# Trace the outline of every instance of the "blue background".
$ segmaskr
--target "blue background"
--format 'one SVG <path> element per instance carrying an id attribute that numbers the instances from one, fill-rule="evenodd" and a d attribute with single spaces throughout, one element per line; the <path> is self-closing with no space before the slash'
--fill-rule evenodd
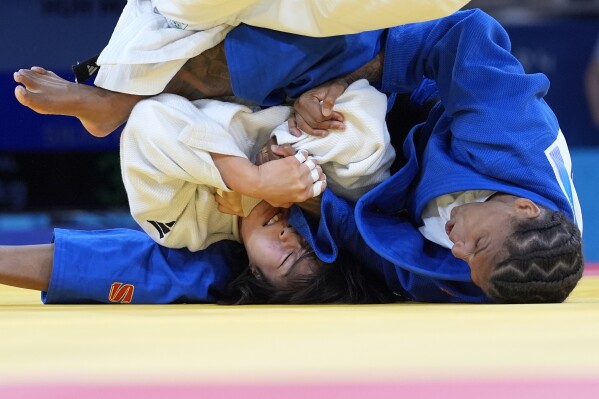
<path id="1" fill-rule="evenodd" d="M 16 210 L 26 211 L 34 189 L 20 186 L 18 170 L 23 154 L 33 158 L 47 154 L 89 153 L 90 155 L 103 152 L 116 156 L 120 130 L 101 140 L 86 133 L 77 120 L 69 117 L 39 115 L 19 104 L 14 97 L 13 71 L 38 64 L 54 71 L 66 79 L 73 80 L 71 65 L 99 53 L 108 40 L 126 0 L 3 0 L 0 17 L 0 206 L 7 207 L 2 197 L 25 196 Z M 544 72 L 551 81 L 550 91 L 546 99 L 556 113 L 571 150 L 574 166 L 574 178 L 581 202 L 585 222 L 584 241 L 587 260 L 599 262 L 599 211 L 595 205 L 599 192 L 597 175 L 599 171 L 599 130 L 592 125 L 584 95 L 584 72 L 599 34 L 599 21 L 595 19 L 567 18 L 554 18 L 523 24 L 513 24 L 503 21 L 512 39 L 514 53 L 524 65 L 527 72 Z M 0 217 L 0 230 L 15 218 L 14 212 L 10 216 L 5 212 Z M 36 184 L 28 181 L 29 186 Z"/>

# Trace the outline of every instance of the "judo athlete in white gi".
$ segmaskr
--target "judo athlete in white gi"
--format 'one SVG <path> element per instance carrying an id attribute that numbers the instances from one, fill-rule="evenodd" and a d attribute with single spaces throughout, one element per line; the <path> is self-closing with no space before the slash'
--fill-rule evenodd
<path id="1" fill-rule="evenodd" d="M 289 186 L 297 185 L 299 178 L 285 166 L 291 164 L 310 177 L 308 197 L 317 196 L 324 190 L 326 173 L 326 185 L 340 196 L 353 201 L 388 177 L 395 153 L 390 143 L 385 120 L 387 98 L 363 80 L 351 85 L 336 103 L 336 111 L 345 114 L 346 128 L 343 132 L 334 132 L 322 138 L 305 135 L 297 137 L 290 134 L 287 123 L 291 107 L 277 106 L 254 112 L 244 105 L 213 100 L 199 100 L 192 102 L 176 95 L 164 94 L 141 101 L 134 109 L 121 137 L 121 162 L 123 178 L 132 215 L 141 227 L 158 243 L 170 248 L 186 248 L 192 251 L 202 250 L 217 241 L 228 240 L 243 242 L 239 229 L 239 216 L 219 212 L 214 196 L 217 191 L 227 192 L 233 190 L 242 195 L 243 216 L 248 216 L 262 199 L 274 204 L 271 223 L 286 215 L 286 211 L 274 209 L 280 205 L 288 206 L 308 198 L 289 194 Z M 273 135 L 280 144 L 291 144 L 298 152 L 294 158 L 271 161 L 261 166 L 275 172 L 262 170 L 258 177 L 269 181 L 260 184 L 253 177 L 259 168 L 252 163 L 258 150 Z M 236 158 L 234 163 L 213 159 L 214 154 Z M 263 213 L 267 205 L 261 204 L 258 211 Z M 249 259 L 255 265 L 260 259 Z"/>
<path id="2" fill-rule="evenodd" d="M 98 58 L 98 63 L 101 67 L 95 85 L 113 91 L 142 95 L 151 95 L 160 93 L 186 61 L 222 42 L 226 34 L 234 27 L 241 23 L 306 36 L 334 36 L 386 28 L 402 24 L 435 19 L 450 14 L 467 4 L 469 0 L 379 0 L 366 4 L 358 0 L 290 0 L 274 2 L 265 0 L 220 1 L 200 0 L 192 1 L 170 0 L 129 0 L 109 42 Z"/>
<path id="3" fill-rule="evenodd" d="M 465 0 L 387 0 L 365 3 L 356 0 L 308 1 L 290 1 L 277 2 L 254 0 L 214 2 L 203 0 L 188 1 L 134 0 L 128 2 L 108 44 L 99 57 L 100 71 L 95 81 L 96 86 L 76 85 L 38 67 L 22 69 L 15 73 L 14 80 L 25 85 L 15 87 L 15 95 L 20 103 L 39 113 L 76 116 L 93 136 L 104 137 L 126 121 L 133 106 L 144 97 L 164 92 L 179 94 L 190 99 L 213 98 L 231 95 L 245 98 L 243 85 L 245 80 L 244 58 L 247 54 L 241 54 L 245 24 L 301 34 L 317 36 L 328 36 L 326 41 L 306 43 L 300 40 L 303 59 L 277 59 L 274 52 L 273 63 L 286 63 L 286 71 L 276 68 L 270 70 L 282 72 L 287 86 L 284 94 L 295 98 L 306 90 L 334 78 L 354 71 L 367 62 L 379 52 L 381 32 L 374 30 L 399 24 L 434 19 L 455 11 L 469 2 Z M 234 26 L 239 38 L 237 48 L 228 52 L 225 61 L 223 40 L 231 31 Z M 269 106 L 282 104 L 284 99 L 276 98 L 251 98 L 260 105 Z M 304 76 L 294 81 L 294 76 L 317 67 L 318 73 Z M 293 47 L 294 39 L 285 42 L 280 38 L 275 38 L 279 45 Z M 229 80 L 226 64 L 236 69 Z M 249 56 L 271 56 L 270 48 L 265 55 L 259 51 Z M 331 36 L 363 31 L 368 31 L 359 35 Z M 262 38 L 269 41 L 269 32 Z"/>

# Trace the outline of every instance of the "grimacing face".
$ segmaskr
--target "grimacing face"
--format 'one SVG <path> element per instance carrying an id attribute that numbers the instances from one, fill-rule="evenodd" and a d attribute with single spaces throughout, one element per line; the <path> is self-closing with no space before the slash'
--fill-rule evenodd
<path id="1" fill-rule="evenodd" d="M 446 232 L 453 243 L 452 252 L 454 256 L 467 262 L 471 270 L 471 277 L 473 282 L 485 291 L 488 285 L 489 278 L 495 264 L 508 255 L 504 253 L 506 239 L 514 232 L 514 224 L 519 220 L 527 218 L 537 218 L 540 214 L 540 209 L 535 203 L 528 199 L 505 194 L 496 194 L 484 203 L 470 203 L 453 208 L 450 219 L 446 224 Z"/>
<path id="2" fill-rule="evenodd" d="M 252 272 L 256 278 L 263 279 L 278 288 L 286 287 L 288 279 L 313 275 L 320 265 L 311 257 L 302 257 L 309 249 L 305 241 L 288 222 L 289 209 L 273 207 L 264 200 L 253 209 L 247 217 L 241 219 L 240 226 L 240 234 L 248 255 Z"/>

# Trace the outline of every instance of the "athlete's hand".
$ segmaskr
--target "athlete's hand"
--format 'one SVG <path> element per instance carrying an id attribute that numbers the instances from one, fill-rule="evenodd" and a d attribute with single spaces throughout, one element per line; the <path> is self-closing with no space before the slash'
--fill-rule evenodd
<path id="1" fill-rule="evenodd" d="M 276 137 L 272 137 L 261 149 L 257 155 L 254 164 L 257 165 L 261 165 L 267 162 L 279 159 L 284 157 L 287 155 L 279 155 L 274 152 L 273 148 L 277 147 L 277 142 Z M 294 155 L 295 151 L 294 151 L 289 155 Z"/>
<path id="2" fill-rule="evenodd" d="M 291 144 L 287 143 L 280 145 L 277 144 L 276 137 L 272 137 L 261 149 L 257 156 L 256 155 L 255 165 L 261 165 L 267 162 L 279 159 L 286 157 L 295 155 L 296 153 L 295 149 L 293 148 Z"/>
<path id="3" fill-rule="evenodd" d="M 214 195 L 216 201 L 218 205 L 218 209 L 220 212 L 234 215 L 242 217 L 244 216 L 243 211 L 241 199 L 241 195 L 233 191 L 229 192 L 220 190 L 218 190 Z"/>
<path id="4" fill-rule="evenodd" d="M 302 94 L 294 103 L 294 109 L 295 113 L 288 119 L 289 132 L 295 136 L 300 136 L 302 131 L 310 135 L 322 137 L 326 136 L 329 130 L 342 130 L 345 128 L 343 114 L 332 110 L 338 97 L 347 89 L 348 85 L 347 81 L 342 78 L 333 80 L 310 90 Z"/>
<path id="5" fill-rule="evenodd" d="M 294 203 L 302 202 L 310 198 L 320 195 L 326 189 L 326 177 L 321 168 L 313 158 L 308 155 L 307 151 L 301 150 L 294 155 L 268 162 L 258 166 L 259 180 L 259 185 L 257 188 L 258 198 L 262 198 L 275 207 L 289 207 Z M 274 150 L 279 151 L 279 153 L 286 153 L 285 146 L 275 146 Z"/>

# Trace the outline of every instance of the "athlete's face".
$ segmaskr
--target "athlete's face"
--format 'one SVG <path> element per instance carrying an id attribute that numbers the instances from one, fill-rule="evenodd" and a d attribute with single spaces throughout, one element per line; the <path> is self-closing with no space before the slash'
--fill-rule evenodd
<path id="1" fill-rule="evenodd" d="M 502 194 L 497 194 L 484 203 L 470 203 L 453 208 L 450 219 L 446 225 L 446 232 L 453 243 L 452 252 L 454 256 L 467 262 L 471 270 L 471 278 L 474 283 L 485 290 L 494 266 L 505 256 L 504 249 L 506 240 L 513 232 L 513 227 L 520 219 L 537 217 L 540 213 L 538 206 L 530 200 Z"/>
<path id="2" fill-rule="evenodd" d="M 251 211 L 249 215 L 241 220 L 240 233 L 248 255 L 253 274 L 258 278 L 262 278 L 277 287 L 284 287 L 290 278 L 312 275 L 320 265 L 311 257 L 300 259 L 309 249 L 304 239 L 287 222 L 289 210 L 284 208 L 275 208 L 263 200 Z"/>

